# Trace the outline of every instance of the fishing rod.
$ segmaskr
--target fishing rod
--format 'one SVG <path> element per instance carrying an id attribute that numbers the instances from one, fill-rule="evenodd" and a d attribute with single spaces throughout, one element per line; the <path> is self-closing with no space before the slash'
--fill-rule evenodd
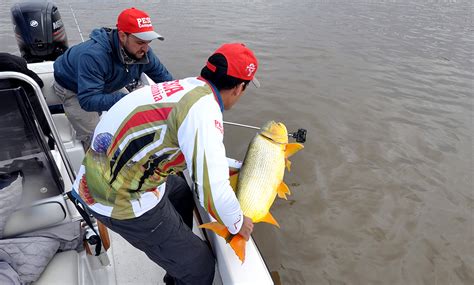
<path id="1" fill-rule="evenodd" d="M 301 129 L 301 128 L 296 131 L 297 132 L 292 132 L 288 134 L 288 136 L 296 139 L 296 142 L 303 143 L 306 141 L 306 136 L 307 130 L 305 129 Z M 261 128 L 259 127 L 242 124 L 224 121 L 224 124 L 246 128 L 261 130 Z M 81 38 L 81 41 L 84 42 L 84 40 L 83 35 L 78 22 L 74 11 L 71 5 L 69 5 L 70 7 L 71 12 L 73 16 L 76 26 Z"/>
<path id="2" fill-rule="evenodd" d="M 79 25 L 74 11 L 71 5 L 69 5 L 77 28 L 81 38 L 81 41 L 84 42 L 84 40 L 82 32 Z"/>
<path id="3" fill-rule="evenodd" d="M 296 139 L 296 142 L 300 143 L 304 143 L 306 141 L 306 137 L 307 131 L 306 129 L 299 128 L 296 132 L 292 132 L 288 133 L 288 136 Z M 229 125 L 246 128 L 258 130 L 261 130 L 261 128 L 259 127 L 248 125 L 231 122 L 224 121 L 223 123 Z"/>

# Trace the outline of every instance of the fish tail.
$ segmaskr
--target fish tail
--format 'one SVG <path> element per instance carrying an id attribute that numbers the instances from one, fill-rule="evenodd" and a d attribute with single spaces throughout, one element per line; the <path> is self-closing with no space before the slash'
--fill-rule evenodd
<path id="1" fill-rule="evenodd" d="M 244 238 L 239 234 L 235 235 L 234 235 L 229 243 L 232 248 L 238 257 L 241 262 L 243 263 L 245 259 L 245 254 L 246 242 Z"/>
<path id="2" fill-rule="evenodd" d="M 227 227 L 217 222 L 212 222 L 204 224 L 203 224 L 199 226 L 199 228 L 203 228 L 211 230 L 217 234 L 225 239 L 228 239 L 230 235 L 230 233 L 227 228 Z"/>
<path id="3" fill-rule="evenodd" d="M 199 228 L 203 228 L 208 229 L 214 232 L 225 239 L 227 243 L 229 243 L 231 247 L 243 264 L 245 257 L 245 250 L 246 242 L 244 238 L 239 234 L 233 235 L 228 231 L 227 227 L 217 222 L 213 222 L 200 225 Z"/>

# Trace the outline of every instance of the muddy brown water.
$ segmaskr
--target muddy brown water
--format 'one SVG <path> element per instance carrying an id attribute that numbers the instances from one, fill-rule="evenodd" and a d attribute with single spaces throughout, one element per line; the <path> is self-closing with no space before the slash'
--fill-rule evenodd
<path id="1" fill-rule="evenodd" d="M 257 74 L 263 86 L 259 89 L 250 89 L 233 110 L 224 113 L 225 120 L 259 126 L 268 120 L 283 121 L 291 131 L 306 127 L 308 134 L 305 149 L 292 158 L 293 170 L 284 177 L 292 192 L 288 201 L 278 199 L 270 210 L 282 228 L 264 224 L 256 224 L 254 237 L 270 269 L 279 273 L 283 284 L 474 284 L 473 89 L 474 43 L 473 2 L 460 0 L 444 1 L 309 1 L 270 0 L 242 1 L 56 1 L 66 26 L 70 44 L 79 43 L 80 39 L 70 8 L 74 10 L 85 37 L 95 26 L 114 26 L 117 14 L 124 8 L 135 6 L 149 12 L 156 28 L 166 39 L 151 45 L 162 61 L 177 78 L 197 75 L 209 54 L 223 42 L 242 41 L 253 49 L 261 62 Z M 255 131 L 226 126 L 225 142 L 230 156 L 241 159 Z M 14 1 L 4 0 L 0 3 L 0 50 L 19 54 L 12 31 L 9 9 Z"/>

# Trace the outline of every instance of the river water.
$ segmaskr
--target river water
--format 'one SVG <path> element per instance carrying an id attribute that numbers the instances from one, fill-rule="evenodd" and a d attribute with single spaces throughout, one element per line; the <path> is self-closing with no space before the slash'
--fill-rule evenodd
<path id="1" fill-rule="evenodd" d="M 254 236 L 271 271 L 277 271 L 283 284 L 474 284 L 474 233 L 473 140 L 474 40 L 473 1 L 397 1 L 328 0 L 320 1 L 261 0 L 191 1 L 57 1 L 71 44 L 81 42 L 71 11 L 72 7 L 85 37 L 94 27 L 115 25 L 116 16 L 124 8 L 135 6 L 149 12 L 157 30 L 167 39 L 163 42 L 153 42 L 151 46 L 176 78 L 197 75 L 208 55 L 223 42 L 242 41 L 253 49 L 260 61 L 259 78 L 262 84 L 261 89 L 250 89 L 234 109 L 225 113 L 225 120 L 260 126 L 267 120 L 283 121 L 291 131 L 306 127 L 308 135 L 304 150 L 292 157 L 292 171 L 284 177 L 292 192 L 288 201 L 278 199 L 270 210 L 282 228 L 264 224 L 256 224 Z M 16 1 L 4 0 L 0 4 L 0 50 L 18 54 L 8 9 Z M 225 142 L 230 156 L 242 159 L 254 131 L 227 126 Z"/>

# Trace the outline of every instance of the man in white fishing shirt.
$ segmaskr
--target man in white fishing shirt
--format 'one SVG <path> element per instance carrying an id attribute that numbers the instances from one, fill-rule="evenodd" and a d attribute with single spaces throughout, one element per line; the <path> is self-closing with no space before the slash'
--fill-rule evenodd
<path id="1" fill-rule="evenodd" d="M 250 80 L 259 85 L 254 76 L 258 67 L 258 62 L 252 51 L 240 43 L 223 44 L 210 56 L 199 77 L 193 77 L 152 85 L 133 92 L 112 106 L 96 127 L 92 142 L 74 183 L 73 194 L 86 205 L 94 216 L 108 227 L 119 234 L 167 271 L 166 284 L 211 284 L 213 280 L 215 263 L 213 254 L 205 242 L 191 232 L 192 222 L 193 200 L 192 194 L 184 179 L 177 175 L 187 167 L 194 183 L 196 193 L 202 206 L 218 221 L 227 227 L 232 234 L 241 234 L 247 241 L 253 229 L 253 222 L 247 217 L 243 216 L 241 208 L 229 182 L 229 171 L 223 139 L 223 111 L 231 108 L 245 92 Z"/>

